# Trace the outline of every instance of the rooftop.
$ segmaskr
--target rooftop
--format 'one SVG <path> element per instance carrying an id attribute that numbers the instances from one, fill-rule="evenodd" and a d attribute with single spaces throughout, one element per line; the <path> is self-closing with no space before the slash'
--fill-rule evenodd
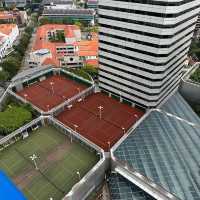
<path id="1" fill-rule="evenodd" d="M 81 179 L 98 161 L 96 153 L 90 151 L 79 143 L 73 140 L 72 143 L 70 140 L 65 134 L 54 127 L 46 124 L 44 127 L 39 127 L 31 132 L 31 128 L 27 129 L 29 136 L 26 140 L 20 140 L 1 151 L 0 152 L 0 167 L 12 180 L 15 184 L 24 194 L 27 200 L 42 200 L 55 199 L 62 199 L 71 189 L 79 181 L 79 177 L 77 175 L 77 170 L 79 171 Z M 16 193 L 18 192 L 14 190 L 15 194 L 14 199 L 10 194 L 10 197 L 0 196 L 5 200 L 26 200 Z M 29 156 L 36 155 L 37 159 L 36 163 L 39 170 L 35 170 L 35 167 Z M 2 187 L 5 189 L 1 182 L 0 193 Z M 8 191 L 12 193 L 12 190 Z M 0 177 L 1 179 L 1 172 Z"/>
<path id="2" fill-rule="evenodd" d="M 32 82 L 24 83 L 29 85 L 25 87 L 20 91 L 16 93 L 30 102 L 37 107 L 44 111 L 48 111 L 67 100 L 80 92 L 88 87 L 84 85 L 70 79 L 63 77 L 65 76 L 54 75 L 42 81 L 31 83 Z"/>
<path id="3" fill-rule="evenodd" d="M 126 179 L 120 175 L 113 172 L 109 178 L 109 185 L 111 197 L 112 200 L 156 200 L 141 189 Z"/>
<path id="4" fill-rule="evenodd" d="M 78 126 L 76 130 L 77 132 L 85 137 L 106 151 L 108 151 L 129 129 L 143 114 L 143 112 L 137 109 L 123 103 L 120 103 L 117 99 L 111 98 L 106 95 L 102 93 L 97 93 L 89 96 L 82 101 L 75 104 L 73 106 L 70 110 L 66 109 L 61 113 L 57 117 L 62 123 L 71 128 L 74 129 L 74 125 Z M 99 109 L 103 109 L 100 112 Z"/>
<path id="5" fill-rule="evenodd" d="M 44 5 L 49 5 L 53 3 L 54 4 L 60 5 L 59 4 L 61 5 L 66 4 L 72 5 L 73 4 L 73 0 L 43 0 L 42 3 Z"/>
<path id="6" fill-rule="evenodd" d="M 98 54 L 98 48 L 99 44 L 98 43 L 98 39 L 94 38 L 96 39 L 88 40 L 83 40 L 79 42 L 78 41 L 79 51 L 79 56 L 97 56 Z"/>
<path id="7" fill-rule="evenodd" d="M 199 170 L 200 156 L 199 158 L 200 148 L 199 144 L 200 142 L 200 135 L 199 126 L 195 123 L 199 124 L 200 120 L 187 104 L 180 94 L 177 93 L 169 99 L 169 101 L 159 110 L 154 110 L 120 145 L 115 151 L 114 154 L 119 160 L 124 161 L 130 166 L 140 173 L 154 181 L 156 184 L 160 185 L 170 192 L 174 194 L 179 198 L 183 200 L 195 200 L 200 199 L 200 192 L 198 188 L 200 183 Z"/>
<path id="8" fill-rule="evenodd" d="M 78 26 L 74 25 L 53 24 L 47 24 L 39 27 L 38 28 L 36 34 L 36 38 L 32 47 L 33 51 L 44 49 L 47 49 L 51 51 L 52 57 L 49 61 L 49 58 L 48 61 L 44 61 L 45 64 L 52 64 L 58 67 L 60 64 L 57 54 L 56 49 L 57 46 L 68 45 L 72 43 L 58 42 L 53 42 L 49 41 L 48 37 L 48 33 L 49 31 L 64 30 L 64 33 L 66 38 L 70 38 L 72 37 L 76 38 L 74 31 L 79 30 L 80 30 Z"/>
<path id="9" fill-rule="evenodd" d="M 74 51 L 74 55 L 83 56 L 87 57 L 92 56 L 98 57 L 98 47 L 99 43 L 98 42 L 98 38 L 96 34 L 92 34 L 92 36 L 91 40 L 84 40 L 80 41 L 80 39 L 79 35 L 75 32 L 80 31 L 79 27 L 75 25 L 54 24 L 48 24 L 41 26 L 37 29 L 36 38 L 34 42 L 32 50 L 35 51 L 41 51 L 45 50 L 45 53 L 48 49 L 51 53 L 52 58 L 46 58 L 42 64 L 45 65 L 51 64 L 59 68 L 60 64 L 59 58 L 65 55 L 67 55 L 67 53 L 63 54 L 58 54 L 56 48 L 57 47 L 61 46 L 72 45 L 77 47 L 75 53 Z M 48 38 L 48 32 L 52 31 L 56 31 L 57 30 L 64 30 L 65 38 L 68 38 L 67 42 L 51 42 Z M 97 67 L 98 63 L 97 59 L 91 58 L 91 61 L 87 61 L 96 65 Z M 68 39 L 70 38 L 75 38 L 72 40 Z M 95 60 L 97 61 L 92 61 Z"/>
<path id="10" fill-rule="evenodd" d="M 0 33 L 2 33 L 6 35 L 8 35 L 12 32 L 13 28 L 14 28 L 18 25 L 14 24 L 0 24 Z"/>
<path id="11" fill-rule="evenodd" d="M 43 14 L 44 15 L 86 15 L 93 16 L 95 13 L 96 12 L 92 9 L 44 9 Z"/>

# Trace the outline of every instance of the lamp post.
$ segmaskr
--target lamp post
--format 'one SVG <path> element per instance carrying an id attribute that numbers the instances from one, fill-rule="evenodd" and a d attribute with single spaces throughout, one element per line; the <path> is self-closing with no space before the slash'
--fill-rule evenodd
<path id="1" fill-rule="evenodd" d="M 98 154 L 100 159 L 101 159 L 101 153 L 99 152 L 97 152 L 97 156 Z"/>
<path id="2" fill-rule="evenodd" d="M 110 149 L 110 141 L 106 142 L 108 143 L 109 151 Z"/>
<path id="3" fill-rule="evenodd" d="M 72 135 L 72 131 L 70 129 L 70 141 L 72 144 L 73 139 Z"/>
<path id="4" fill-rule="evenodd" d="M 126 131 L 124 127 L 121 128 L 124 134 L 126 133 Z"/>
<path id="5" fill-rule="evenodd" d="M 120 102 L 122 102 L 121 93 L 120 91 L 119 94 Z"/>
<path id="6" fill-rule="evenodd" d="M 49 113 L 49 107 L 51 106 L 47 105 L 47 110 Z"/>
<path id="7" fill-rule="evenodd" d="M 36 170 L 38 170 L 39 169 L 37 165 L 36 160 L 38 158 L 34 153 L 31 157 L 30 155 L 30 158 L 33 162 Z"/>
<path id="8" fill-rule="evenodd" d="M 53 89 L 54 82 L 50 82 L 51 87 L 52 91 L 52 95 L 54 95 L 54 87 Z"/>
<path id="9" fill-rule="evenodd" d="M 25 102 L 26 103 L 27 103 L 27 99 L 28 95 L 26 94 L 24 94 Z"/>
<path id="10" fill-rule="evenodd" d="M 74 131 L 77 132 L 78 125 L 74 124 L 73 127 L 74 125 Z"/>
<path id="11" fill-rule="evenodd" d="M 81 176 L 79 171 L 75 172 L 77 173 L 79 180 L 81 180 Z"/>
<path id="12" fill-rule="evenodd" d="M 99 115 L 101 121 L 102 118 L 102 114 L 103 106 L 99 106 L 98 108 L 99 110 Z"/>

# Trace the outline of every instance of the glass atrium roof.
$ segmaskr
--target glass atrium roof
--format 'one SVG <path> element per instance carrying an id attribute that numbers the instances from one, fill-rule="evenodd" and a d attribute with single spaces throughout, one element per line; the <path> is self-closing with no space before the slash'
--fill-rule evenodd
<path id="1" fill-rule="evenodd" d="M 156 200 L 141 189 L 130 182 L 121 176 L 121 175 L 113 173 L 110 177 L 109 179 L 109 183 L 111 198 L 113 200 Z"/>
<path id="2" fill-rule="evenodd" d="M 200 120 L 179 94 L 176 94 L 160 109 L 181 117 L 185 120 L 156 111 L 153 111 L 128 137 L 116 150 L 113 154 L 119 159 L 125 161 L 139 172 L 153 180 L 156 183 L 162 186 L 167 190 L 183 200 L 199 200 L 200 198 Z M 198 123 L 199 126 L 194 126 L 189 122 Z"/>

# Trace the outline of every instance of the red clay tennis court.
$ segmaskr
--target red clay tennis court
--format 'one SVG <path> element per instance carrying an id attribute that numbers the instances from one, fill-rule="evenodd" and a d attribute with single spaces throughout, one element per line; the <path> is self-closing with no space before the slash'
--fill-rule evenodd
<path id="1" fill-rule="evenodd" d="M 101 93 L 96 93 L 98 94 L 93 94 L 87 97 L 84 101 L 77 103 L 73 106 L 71 110 L 67 109 L 58 115 L 57 119 L 67 126 L 71 127 L 72 129 L 76 129 L 76 131 L 88 139 L 102 148 L 106 151 L 116 143 L 124 134 L 144 113 L 138 109 L 129 106 L 105 95 Z M 100 106 L 102 107 L 101 112 L 101 120 L 100 117 Z"/>
<path id="2" fill-rule="evenodd" d="M 21 91 L 16 93 L 19 95 L 36 106 L 37 107 L 44 111 L 46 111 L 50 110 L 61 103 L 77 94 L 87 88 L 88 87 L 70 79 L 65 78 L 64 76 L 58 75 L 54 75 L 40 82 L 35 83 L 25 88 Z"/>

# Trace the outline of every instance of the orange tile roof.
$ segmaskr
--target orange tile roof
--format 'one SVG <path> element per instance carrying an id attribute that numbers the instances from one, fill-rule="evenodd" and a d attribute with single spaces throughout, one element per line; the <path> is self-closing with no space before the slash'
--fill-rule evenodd
<path id="1" fill-rule="evenodd" d="M 0 32 L 4 34 L 8 35 L 12 32 L 13 28 L 14 28 L 18 25 L 14 24 L 0 24 Z"/>
<path id="2" fill-rule="evenodd" d="M 65 37 L 69 38 L 70 37 L 75 37 L 74 30 L 80 30 L 78 26 L 73 25 L 53 24 L 45 24 L 47 25 L 40 26 L 37 30 L 36 34 L 36 38 L 33 45 L 33 51 L 35 51 L 41 49 L 48 49 L 51 51 L 52 57 L 51 59 L 47 59 L 42 63 L 45 64 L 52 64 L 58 67 L 60 66 L 60 63 L 59 58 L 62 57 L 62 53 L 58 55 L 56 51 L 56 47 L 60 46 L 64 46 L 68 45 L 66 43 L 62 43 L 50 42 L 47 37 L 47 35 L 48 31 L 55 30 L 63 29 L 65 33 Z M 79 46 L 79 50 L 78 55 L 81 56 L 97 56 L 98 52 L 98 39 L 96 38 L 92 40 L 86 40 L 78 42 L 74 42 L 74 43 L 69 45 L 74 45 Z"/>
<path id="3" fill-rule="evenodd" d="M 54 63 L 54 59 L 50 58 L 46 58 L 42 64 L 43 65 L 52 65 L 52 64 L 56 66 L 57 64 L 58 63 Z"/>
<path id="4" fill-rule="evenodd" d="M 98 56 L 98 48 L 99 44 L 98 39 L 93 39 L 95 40 L 85 40 L 78 42 L 79 50 L 79 56 Z"/>
<path id="5" fill-rule="evenodd" d="M 86 60 L 85 63 L 86 64 L 91 65 L 95 67 L 98 67 L 99 64 L 98 59 L 88 59 L 90 60 Z"/>

